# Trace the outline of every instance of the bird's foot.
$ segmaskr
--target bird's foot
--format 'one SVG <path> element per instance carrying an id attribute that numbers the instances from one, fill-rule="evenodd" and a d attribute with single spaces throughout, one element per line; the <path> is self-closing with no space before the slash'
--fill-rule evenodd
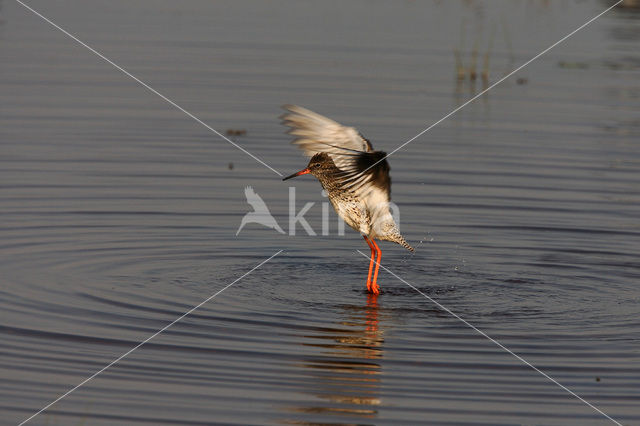
<path id="1" fill-rule="evenodd" d="M 372 282 L 368 283 L 367 284 L 367 290 L 369 293 L 377 295 L 380 294 L 380 289 L 378 285 Z"/>

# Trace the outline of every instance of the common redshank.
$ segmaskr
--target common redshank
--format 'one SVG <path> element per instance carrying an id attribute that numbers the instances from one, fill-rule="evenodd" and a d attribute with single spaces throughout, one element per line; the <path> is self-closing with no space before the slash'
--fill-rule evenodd
<path id="1" fill-rule="evenodd" d="M 380 290 L 377 280 L 381 257 L 381 251 L 374 239 L 390 241 L 399 244 L 410 251 L 414 251 L 400 233 L 389 209 L 391 183 L 386 153 L 373 150 L 371 143 L 358 132 L 355 128 L 344 126 L 326 117 L 296 105 L 285 105 L 283 108 L 289 111 L 281 117 L 284 125 L 290 127 L 289 133 L 297 137 L 292 143 L 302 149 L 305 155 L 311 158 L 306 168 L 283 179 L 284 180 L 310 173 L 318 179 L 337 213 L 350 227 L 361 233 L 371 250 L 371 257 L 367 280 L 367 289 L 370 293 L 379 294 Z"/>

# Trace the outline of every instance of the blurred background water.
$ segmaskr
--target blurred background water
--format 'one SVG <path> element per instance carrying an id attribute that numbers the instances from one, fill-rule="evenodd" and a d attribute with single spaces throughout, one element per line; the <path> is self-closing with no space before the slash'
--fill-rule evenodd
<path id="1" fill-rule="evenodd" d="M 145 89 L 17 3 L 0 2 L 0 335 L 0 423 L 15 425 L 280 249 L 283 253 L 31 421 L 35 424 L 560 424 L 598 425 L 610 422 L 383 270 L 380 277 L 383 294 L 375 299 L 364 293 L 367 262 L 356 250 L 368 251 L 361 237 L 350 230 L 342 237 L 332 212 L 329 235 L 310 236 L 299 227 L 294 237 L 251 223 L 235 236 L 247 206 L 243 189 L 250 185 L 263 198 L 282 227 L 288 232 L 289 183 Z M 632 7 L 618 7 L 391 157 L 394 201 L 400 206 L 402 231 L 417 249 L 414 256 L 386 242 L 382 264 L 624 424 L 640 424 L 639 258 L 640 214 L 640 13 Z M 120 0 L 101 2 L 29 0 L 28 4 L 220 131 L 286 175 L 307 164 L 279 124 L 280 104 L 296 103 L 358 128 L 377 148 L 389 152 L 498 79 L 612 4 L 606 1 L 413 1 L 291 2 Z M 308 177 L 295 180 L 297 209 L 315 201 L 305 218 L 320 234 L 323 199 L 318 182 Z"/>

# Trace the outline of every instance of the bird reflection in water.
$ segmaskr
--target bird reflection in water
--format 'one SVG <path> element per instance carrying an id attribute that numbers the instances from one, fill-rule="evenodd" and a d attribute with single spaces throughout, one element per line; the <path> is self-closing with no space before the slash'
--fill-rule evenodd
<path id="1" fill-rule="evenodd" d="M 380 403 L 379 391 L 381 376 L 381 366 L 379 362 L 383 356 L 383 331 L 380 327 L 379 308 L 376 294 L 368 294 L 367 304 L 345 306 L 345 319 L 337 323 L 335 327 L 318 329 L 318 333 L 303 336 L 308 340 L 302 345 L 322 349 L 321 356 L 310 358 L 303 365 L 308 375 L 305 379 L 305 392 L 310 393 L 319 400 L 315 405 L 299 407 L 290 407 L 289 412 L 312 414 L 315 421 L 290 420 L 286 423 L 303 424 L 317 424 L 318 417 L 330 416 L 333 424 L 343 424 L 334 422 L 340 416 L 372 419 L 378 415 L 377 407 Z"/>

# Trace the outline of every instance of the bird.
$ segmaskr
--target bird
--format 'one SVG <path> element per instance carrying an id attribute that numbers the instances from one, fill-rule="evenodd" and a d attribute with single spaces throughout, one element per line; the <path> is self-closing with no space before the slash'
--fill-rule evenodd
<path id="1" fill-rule="evenodd" d="M 381 292 L 377 281 L 381 258 L 381 251 L 375 239 L 395 242 L 413 253 L 414 249 L 401 235 L 389 208 L 391 182 L 386 152 L 374 150 L 370 142 L 357 129 L 343 125 L 329 118 L 297 105 L 283 105 L 287 112 L 280 117 L 283 125 L 289 127 L 288 133 L 295 137 L 292 143 L 300 148 L 310 159 L 306 168 L 282 179 L 287 180 L 301 175 L 310 174 L 317 178 L 338 215 L 352 228 L 361 234 L 371 250 L 371 255 L 366 285 L 368 292 L 377 295 Z"/>
<path id="2" fill-rule="evenodd" d="M 255 192 L 251 186 L 247 186 L 245 189 L 245 195 L 247 202 L 254 210 L 253 212 L 246 213 L 242 220 L 240 225 L 236 233 L 236 237 L 247 223 L 257 223 L 273 229 L 282 234 L 285 233 L 271 214 L 265 203 L 259 195 Z"/>

